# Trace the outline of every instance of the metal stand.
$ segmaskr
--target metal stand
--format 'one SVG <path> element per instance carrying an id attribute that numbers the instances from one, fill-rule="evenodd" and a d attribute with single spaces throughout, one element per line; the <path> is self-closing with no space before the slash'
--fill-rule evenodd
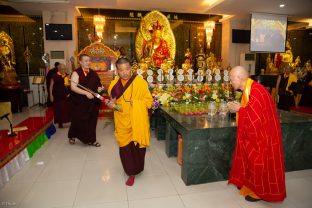
<path id="1" fill-rule="evenodd" d="M 9 113 L 6 114 L 2 116 L 1 115 L 1 120 L 4 118 L 6 118 L 8 121 L 10 125 L 10 131 L 8 135 L 10 137 L 16 136 L 17 134 L 13 132 L 13 127 L 11 122 L 9 118 L 8 117 Z"/>
<path id="2" fill-rule="evenodd" d="M 38 88 L 38 105 L 41 106 L 42 106 L 41 100 L 40 89 L 40 84 L 37 84 Z"/>
<path id="3" fill-rule="evenodd" d="M 43 94 L 42 96 L 42 100 L 43 104 L 41 104 L 45 107 L 47 103 L 45 91 L 45 87 L 43 84 L 42 88 Z"/>

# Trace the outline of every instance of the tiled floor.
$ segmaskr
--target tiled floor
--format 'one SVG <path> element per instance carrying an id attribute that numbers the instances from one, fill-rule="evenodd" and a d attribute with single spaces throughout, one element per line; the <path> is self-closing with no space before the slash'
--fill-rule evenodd
<path id="1" fill-rule="evenodd" d="M 256 203 L 246 202 L 235 187 L 227 185 L 226 181 L 189 186 L 185 186 L 180 176 L 180 167 L 176 162 L 176 158 L 168 158 L 165 153 L 164 141 L 156 141 L 152 131 L 151 146 L 147 151 L 145 171 L 137 177 L 133 187 L 127 187 L 124 183 L 126 178 L 119 159 L 118 148 L 113 135 L 113 126 L 111 120 L 100 120 L 97 127 L 98 140 L 103 145 L 99 148 L 86 146 L 78 142 L 74 145 L 69 144 L 67 138 L 68 128 L 58 129 L 56 133 L 34 156 L 27 164 L 5 187 L 0 190 L 0 207 L 41 208 L 168 208 L 259 208 L 312 208 L 312 170 L 301 171 L 286 173 L 287 199 L 282 203 L 269 203 L 261 201 Z M 18 123 L 30 115 L 42 115 L 42 109 L 34 107 L 30 110 L 25 110 L 22 114 L 14 114 L 14 123 Z"/>

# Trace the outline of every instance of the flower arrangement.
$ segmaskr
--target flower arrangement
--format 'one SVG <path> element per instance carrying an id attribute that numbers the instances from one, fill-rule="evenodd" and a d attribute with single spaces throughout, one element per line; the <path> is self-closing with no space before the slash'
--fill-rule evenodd
<path id="1" fill-rule="evenodd" d="M 173 85 L 167 85 L 157 84 L 151 89 L 154 100 L 153 108 L 154 110 L 161 106 L 172 107 L 177 111 L 183 114 L 190 115 L 206 113 L 207 111 L 208 102 L 214 102 L 218 105 L 223 101 L 227 102 L 234 99 L 234 93 L 233 89 L 229 83 L 215 83 L 209 84 L 205 83 L 203 84 L 195 84 Z"/>

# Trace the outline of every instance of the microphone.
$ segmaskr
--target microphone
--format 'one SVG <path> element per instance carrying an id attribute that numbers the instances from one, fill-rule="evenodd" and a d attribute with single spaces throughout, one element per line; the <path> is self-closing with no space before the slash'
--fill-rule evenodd
<path id="1" fill-rule="evenodd" d="M 7 113 L 3 115 L 0 117 L 0 121 L 1 120 L 6 117 L 9 116 L 10 113 Z"/>
<path id="2" fill-rule="evenodd" d="M 8 121 L 10 125 L 10 131 L 8 135 L 10 137 L 16 136 L 16 135 L 13 131 L 13 127 L 11 122 L 8 118 L 8 117 L 10 113 L 7 113 L 3 115 L 0 117 L 0 121 L 1 120 L 4 118 L 6 118 Z"/>

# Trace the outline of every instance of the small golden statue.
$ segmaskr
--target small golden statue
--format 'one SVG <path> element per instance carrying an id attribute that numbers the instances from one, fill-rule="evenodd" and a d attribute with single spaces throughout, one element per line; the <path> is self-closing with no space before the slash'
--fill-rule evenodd
<path id="1" fill-rule="evenodd" d="M 165 74 L 167 74 L 169 69 L 170 69 L 170 65 L 168 63 L 167 59 L 164 59 L 162 65 L 161 63 L 161 67 L 159 67 L 163 70 Z"/>
<path id="2" fill-rule="evenodd" d="M 197 69 L 202 68 L 206 68 L 205 63 L 205 54 L 202 47 L 201 49 L 200 47 L 200 50 L 198 54 L 196 56 L 196 65 Z"/>
<path id="3" fill-rule="evenodd" d="M 298 55 L 297 58 L 296 57 L 294 66 L 296 67 L 300 67 L 301 63 L 300 55 L 299 57 Z"/>
<path id="4" fill-rule="evenodd" d="M 145 72 L 148 70 L 148 66 L 143 58 L 142 58 L 138 65 L 141 70 Z"/>
<path id="5" fill-rule="evenodd" d="M 15 85 L 17 84 L 16 77 L 16 73 L 14 67 L 15 63 L 15 59 L 14 48 L 13 42 L 9 35 L 7 35 L 3 30 L 0 34 L 0 84 L 3 85 Z"/>
<path id="6" fill-rule="evenodd" d="M 182 65 L 182 68 L 184 72 L 184 74 L 187 74 L 189 69 L 193 68 L 192 67 L 192 64 L 191 64 L 189 59 L 185 59 L 185 61 Z"/>
<path id="7" fill-rule="evenodd" d="M 135 60 L 132 65 L 132 69 L 133 73 L 136 73 L 139 68 L 139 66 L 137 62 Z"/>
<path id="8" fill-rule="evenodd" d="M 187 48 L 185 53 L 184 56 L 184 61 L 187 59 L 190 61 L 188 62 L 192 64 L 192 55 L 190 51 L 190 48 Z"/>
<path id="9" fill-rule="evenodd" d="M 215 53 L 210 52 L 208 57 L 208 55 L 207 54 L 206 63 L 206 67 L 212 69 L 217 66 L 217 60 L 214 54 Z"/>

